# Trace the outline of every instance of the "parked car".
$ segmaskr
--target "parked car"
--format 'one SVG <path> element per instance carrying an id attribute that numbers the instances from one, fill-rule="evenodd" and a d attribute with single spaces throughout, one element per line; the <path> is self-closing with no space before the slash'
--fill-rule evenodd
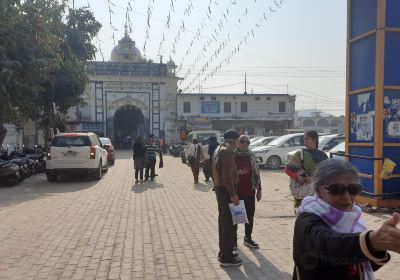
<path id="1" fill-rule="evenodd" d="M 345 157 L 337 154 L 345 154 L 345 142 L 342 142 L 340 143 L 331 149 L 327 152 L 328 157 L 336 158 L 341 159 L 345 159 Z M 334 153 L 336 154 L 333 154 Z"/>
<path id="2" fill-rule="evenodd" d="M 319 136 L 318 144 L 318 148 L 323 151 L 327 152 L 334 147 L 340 143 L 344 142 L 346 137 L 342 134 L 331 134 L 329 135 L 325 135 Z M 288 152 L 286 158 L 286 163 L 288 163 L 297 150 L 296 150 Z"/>
<path id="3" fill-rule="evenodd" d="M 102 137 L 100 138 L 99 138 L 103 147 L 107 152 L 108 154 L 107 158 L 108 162 L 114 165 L 115 161 L 115 150 L 113 145 L 110 139 L 108 138 Z"/>
<path id="4" fill-rule="evenodd" d="M 179 157 L 180 156 L 182 151 L 183 151 L 183 145 L 185 144 L 179 143 L 174 143 L 176 144 L 171 144 L 168 148 L 169 153 L 173 156 L 175 157 Z"/>
<path id="5" fill-rule="evenodd" d="M 209 158 L 208 151 L 208 141 L 209 137 L 213 136 L 217 138 L 218 139 L 220 139 L 220 132 L 216 130 L 207 130 L 205 131 L 193 131 L 188 134 L 187 138 L 187 142 L 184 148 L 184 150 L 181 154 L 182 163 L 186 163 L 188 159 L 190 146 L 191 146 L 193 139 L 197 139 L 198 141 L 202 146 L 202 152 L 205 160 Z"/>
<path id="6" fill-rule="evenodd" d="M 261 146 L 265 146 L 269 144 L 272 141 L 278 138 L 278 136 L 268 136 L 264 137 L 261 137 L 256 140 L 252 142 L 250 142 L 249 149 L 252 150 L 254 148 Z"/>
<path id="7" fill-rule="evenodd" d="M 52 141 L 48 152 L 46 164 L 46 174 L 49 182 L 56 181 L 58 175 L 73 173 L 93 174 L 95 179 L 98 180 L 102 178 L 102 173 L 108 171 L 107 151 L 103 148 L 99 138 L 96 134 L 90 132 L 88 133 L 60 133 L 55 136 Z"/>
<path id="8" fill-rule="evenodd" d="M 272 169 L 277 169 L 281 167 L 285 161 L 286 156 L 289 151 L 297 150 L 303 146 L 304 138 L 303 140 L 304 133 L 296 133 L 294 134 L 290 134 L 279 137 L 272 141 L 266 146 L 260 146 L 253 149 L 257 160 L 257 163 Z"/>

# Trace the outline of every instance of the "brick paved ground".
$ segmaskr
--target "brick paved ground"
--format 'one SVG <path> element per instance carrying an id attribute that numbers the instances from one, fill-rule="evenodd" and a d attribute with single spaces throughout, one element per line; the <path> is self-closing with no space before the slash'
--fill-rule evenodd
<path id="1" fill-rule="evenodd" d="M 261 250 L 250 250 L 239 242 L 240 256 L 245 264 L 239 268 L 221 269 L 216 259 L 217 251 L 217 215 L 215 195 L 211 190 L 211 183 L 194 186 L 189 168 L 177 158 L 165 156 L 165 168 L 158 170 L 157 181 L 134 186 L 130 152 L 119 152 L 115 166 L 98 182 L 82 178 L 70 178 L 54 183 L 47 183 L 43 175 L 37 175 L 12 188 L 0 188 L 0 279 L 194 279 L 290 279 L 293 266 L 291 251 L 294 219 L 287 183 L 288 179 L 281 171 L 262 171 L 264 198 L 257 206 L 255 221 L 254 238 L 260 245 Z M 399 279 L 394 270 L 400 265 L 400 256 L 392 254 L 393 258 L 390 264 L 376 274 L 378 279 Z M 363 214 L 369 226 L 374 229 L 385 219 L 384 215 Z M 243 226 L 238 235 L 243 238 Z"/>

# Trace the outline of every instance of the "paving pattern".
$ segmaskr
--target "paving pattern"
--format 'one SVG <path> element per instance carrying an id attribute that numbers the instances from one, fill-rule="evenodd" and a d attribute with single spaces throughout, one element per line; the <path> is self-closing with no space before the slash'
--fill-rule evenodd
<path id="1" fill-rule="evenodd" d="M 194 186 L 189 166 L 181 163 L 179 158 L 165 156 L 164 168 L 157 170 L 158 176 L 155 181 L 137 185 L 134 184 L 131 155 L 130 151 L 118 151 L 116 163 L 100 181 L 93 181 L 82 176 L 74 176 L 49 184 L 43 175 L 36 175 L 12 188 L 0 188 L 0 279 L 195 279 L 290 279 L 293 270 L 292 249 L 292 237 L 295 218 L 293 214 L 291 197 L 288 190 L 288 177 L 280 171 L 262 170 L 263 198 L 261 202 L 257 202 L 253 237 L 260 245 L 260 250 L 251 250 L 241 244 L 244 232 L 243 226 L 239 227 L 239 253 L 244 265 L 238 268 L 221 268 L 217 260 L 218 245 L 217 226 L 217 206 L 212 184 L 203 181 Z M 377 279 L 391 280 L 400 279 L 394 269 L 400 265 L 400 256 L 392 253 L 392 261 L 376 274 Z M 388 216 L 384 214 L 363 214 L 370 228 L 377 228 Z"/>

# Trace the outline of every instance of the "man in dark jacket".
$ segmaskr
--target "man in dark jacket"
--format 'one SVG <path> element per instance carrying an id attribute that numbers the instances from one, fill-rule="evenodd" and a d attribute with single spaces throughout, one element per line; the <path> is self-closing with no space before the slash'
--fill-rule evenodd
<path id="1" fill-rule="evenodd" d="M 218 206 L 218 210 L 219 214 L 218 218 L 219 240 L 219 248 L 220 250 L 218 255 L 221 267 L 235 266 L 239 266 L 243 263 L 237 258 L 237 253 L 233 254 L 234 238 L 234 227 L 231 212 L 229 207 L 229 203 L 233 203 L 235 205 L 239 205 L 239 198 L 237 194 L 237 185 L 239 181 L 235 160 L 234 153 L 238 143 L 239 133 L 232 129 L 225 132 L 224 137 L 224 142 L 218 147 L 213 156 L 212 172 Z"/>

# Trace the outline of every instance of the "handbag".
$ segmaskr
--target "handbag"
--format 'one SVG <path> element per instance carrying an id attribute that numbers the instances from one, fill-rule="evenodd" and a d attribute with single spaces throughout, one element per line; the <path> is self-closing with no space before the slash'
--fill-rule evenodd
<path id="1" fill-rule="evenodd" d="M 302 199 L 307 196 L 311 196 L 314 195 L 314 187 L 313 183 L 305 183 L 301 184 L 296 181 L 296 180 L 292 178 L 291 177 L 289 186 L 292 196 L 296 199 Z M 301 155 L 301 159 L 302 169 L 297 172 L 298 175 L 303 177 L 307 177 L 308 175 L 307 171 L 305 170 L 303 162 L 304 158 L 304 150 L 302 150 Z"/>

